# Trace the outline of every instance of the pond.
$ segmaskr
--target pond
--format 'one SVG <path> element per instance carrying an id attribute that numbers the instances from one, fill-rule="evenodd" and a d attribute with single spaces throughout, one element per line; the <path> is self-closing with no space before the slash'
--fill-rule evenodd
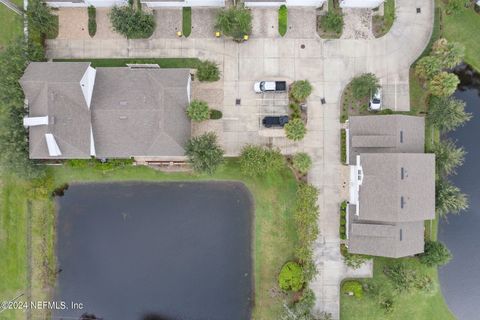
<path id="1" fill-rule="evenodd" d="M 70 186 L 63 197 L 57 198 L 58 215 L 57 228 L 57 262 L 58 266 L 56 300 L 65 302 L 69 309 L 55 311 L 56 319 L 78 319 L 83 314 L 94 314 L 98 319 L 111 320 L 241 320 L 250 319 L 253 296 L 252 253 L 251 249 L 253 204 L 251 195 L 243 184 L 235 182 L 194 182 L 182 183 L 163 183 L 78 184 Z M 77 304 L 72 308 L 72 302 Z"/>
<path id="2" fill-rule="evenodd" d="M 457 174 L 451 177 L 452 182 L 468 195 L 470 203 L 469 209 L 458 216 L 449 215 L 447 221 L 441 221 L 439 229 L 439 240 L 445 243 L 452 252 L 453 260 L 445 266 L 440 268 L 440 278 L 442 289 L 448 305 L 457 318 L 461 320 L 478 319 L 480 312 L 480 277 L 478 273 L 480 269 L 480 166 L 480 150 L 479 146 L 480 128 L 480 75 L 475 73 L 468 67 L 464 65 L 457 68 L 456 72 L 462 80 L 454 96 L 466 102 L 466 110 L 473 114 L 473 118 L 464 126 L 449 134 L 449 138 L 457 141 L 457 145 L 464 147 L 467 152 L 463 166 L 457 169 Z"/>

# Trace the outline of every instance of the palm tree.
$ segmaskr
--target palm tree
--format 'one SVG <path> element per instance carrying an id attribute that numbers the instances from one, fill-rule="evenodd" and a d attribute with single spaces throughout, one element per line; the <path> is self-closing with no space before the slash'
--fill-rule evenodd
<path id="1" fill-rule="evenodd" d="M 441 131 L 445 132 L 450 131 L 462 125 L 467 121 L 471 119 L 472 115 L 469 113 L 465 112 L 465 102 L 454 98 L 440 97 L 432 97 L 430 100 L 428 113 L 427 118 L 428 121 Z"/>
<path id="2" fill-rule="evenodd" d="M 444 140 L 433 145 L 432 150 L 435 154 L 436 162 L 436 167 L 437 173 L 443 176 L 452 174 L 456 174 L 455 169 L 459 166 L 463 164 L 465 155 L 465 151 L 463 147 L 457 147 L 453 141 L 449 140 Z"/>
<path id="3" fill-rule="evenodd" d="M 443 71 L 433 76 L 428 84 L 428 88 L 432 95 L 440 97 L 448 97 L 454 93 L 460 81 L 457 75 Z"/>
<path id="4" fill-rule="evenodd" d="M 436 184 L 436 211 L 440 216 L 444 216 L 449 213 L 458 214 L 462 211 L 467 209 L 469 205 L 468 202 L 467 196 L 461 192 L 459 188 L 453 185 L 447 180 L 443 179 L 439 179 Z"/>

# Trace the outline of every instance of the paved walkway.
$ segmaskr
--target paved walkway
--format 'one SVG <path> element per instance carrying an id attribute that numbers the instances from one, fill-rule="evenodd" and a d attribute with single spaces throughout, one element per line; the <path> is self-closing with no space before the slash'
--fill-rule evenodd
<path id="1" fill-rule="evenodd" d="M 258 27 L 248 42 L 240 44 L 227 40 L 208 37 L 208 30 L 199 30 L 186 39 L 162 38 L 163 32 L 145 40 L 110 39 L 60 39 L 47 41 L 48 49 L 47 54 L 51 58 L 150 57 L 195 57 L 214 60 L 221 66 L 223 76 L 214 94 L 220 96 L 223 89 L 223 118 L 222 125 L 215 124 L 214 128 L 221 131 L 222 143 L 227 155 L 238 155 L 242 146 L 247 143 L 268 144 L 279 147 L 285 154 L 304 150 L 312 156 L 314 164 L 308 180 L 320 190 L 318 202 L 320 209 L 319 227 L 320 235 L 315 247 L 315 259 L 320 273 L 311 285 L 315 292 L 317 300 L 315 310 L 330 312 L 334 319 L 339 319 L 340 281 L 347 277 L 365 277 L 371 275 L 372 266 L 368 264 L 358 270 L 349 270 L 343 263 L 339 248 L 339 203 L 347 197 L 347 167 L 340 164 L 340 140 L 339 103 L 343 88 L 356 75 L 366 72 L 373 72 L 381 79 L 385 105 L 395 110 L 410 110 L 408 81 L 409 67 L 424 49 L 430 36 L 433 23 L 433 0 L 397 0 L 396 21 L 390 32 L 382 38 L 367 40 L 324 40 L 309 31 L 308 36 L 302 32 L 303 23 L 314 20 L 311 9 L 289 9 L 290 36 L 283 38 L 271 29 L 276 10 L 254 10 L 254 26 L 259 26 L 263 20 L 266 25 Z M 293 80 L 306 78 L 314 85 L 314 91 L 308 102 L 308 134 L 302 142 L 293 143 L 282 137 L 266 137 L 260 134 L 261 127 L 259 122 L 264 106 L 272 103 L 272 96 L 259 96 L 252 91 L 254 80 L 276 78 Z M 193 18 L 198 21 L 211 21 L 211 10 L 197 11 L 193 10 Z M 416 7 L 421 7 L 421 14 L 416 13 Z M 327 103 L 320 103 L 323 97 Z"/>

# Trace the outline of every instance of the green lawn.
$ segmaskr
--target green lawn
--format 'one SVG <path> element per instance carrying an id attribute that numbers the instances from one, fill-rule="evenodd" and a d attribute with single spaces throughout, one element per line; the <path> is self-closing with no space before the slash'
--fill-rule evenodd
<path id="1" fill-rule="evenodd" d="M 234 180 L 244 182 L 253 195 L 255 203 L 255 229 L 253 242 L 254 256 L 255 298 L 254 318 L 265 320 L 277 320 L 282 309 L 283 296 L 272 296 L 272 289 L 276 290 L 278 273 L 284 263 L 293 257 L 293 251 L 297 238 L 293 218 L 297 184 L 292 172 L 286 166 L 282 173 L 259 178 L 250 178 L 240 173 L 238 161 L 230 159 L 212 176 L 187 173 L 163 173 L 144 166 L 128 166 L 106 170 L 95 168 L 74 168 L 67 166 L 49 167 L 52 178 L 48 187 L 37 189 L 37 200 L 33 204 L 34 218 L 32 227 L 34 255 L 34 271 L 32 289 L 35 296 L 44 298 L 46 289 L 52 282 L 52 272 L 55 268 L 52 251 L 55 235 L 53 202 L 48 196 L 53 188 L 66 183 L 81 182 L 142 181 Z M 27 186 L 19 185 L 13 180 L 3 180 L 3 186 L 0 228 L 1 243 L 0 252 L 2 259 L 0 266 L 0 300 L 9 300 L 18 292 L 24 292 L 27 282 L 26 272 L 27 268 L 26 249 L 26 199 L 33 196 Z M 35 251 L 36 247 L 48 249 Z M 16 319 L 9 314 L 6 319 Z M 39 239 L 38 234 L 44 235 Z M 45 272 L 39 272 L 43 268 Z"/>
<path id="2" fill-rule="evenodd" d="M 127 64 L 158 64 L 162 68 L 196 68 L 201 61 L 197 58 L 139 58 L 137 59 L 54 59 L 54 61 L 85 61 L 92 62 L 92 67 L 123 67 Z"/>
<path id="3" fill-rule="evenodd" d="M 419 263 L 417 259 L 411 258 L 408 259 L 402 259 L 409 267 L 415 269 L 422 274 L 429 275 L 434 281 L 436 285 L 433 293 L 427 294 L 415 291 L 396 295 L 394 305 L 394 310 L 391 314 L 387 314 L 379 307 L 378 300 L 365 293 L 363 299 L 358 299 L 348 296 L 341 297 L 341 320 L 403 320 L 407 319 L 424 320 L 445 320 L 456 319 L 449 310 L 443 298 L 438 281 L 437 272 L 435 268 L 429 268 Z M 383 270 L 384 266 L 396 261 L 393 259 L 379 258 L 375 258 L 374 263 L 374 273 L 373 282 L 380 284 L 387 285 L 388 289 L 389 282 L 388 278 L 384 275 Z"/>
<path id="4" fill-rule="evenodd" d="M 453 15 L 448 15 L 444 14 L 443 19 L 443 34 L 448 40 L 462 43 L 466 48 L 466 52 L 465 61 L 477 70 L 480 71 L 480 14 L 478 14 L 472 9 L 463 9 L 461 13 Z M 443 5 L 443 2 L 436 0 L 439 5 Z"/>
<path id="5" fill-rule="evenodd" d="M 23 22 L 22 17 L 16 14 L 4 5 L 0 3 L 0 19 L 1 23 L 0 34 L 0 51 L 12 40 L 18 37 L 22 36 L 23 30 Z"/>
<path id="6" fill-rule="evenodd" d="M 190 7 L 183 7 L 182 10 L 182 32 L 185 37 L 188 37 L 191 33 L 191 29 L 192 21 L 191 23 L 192 8 Z"/>

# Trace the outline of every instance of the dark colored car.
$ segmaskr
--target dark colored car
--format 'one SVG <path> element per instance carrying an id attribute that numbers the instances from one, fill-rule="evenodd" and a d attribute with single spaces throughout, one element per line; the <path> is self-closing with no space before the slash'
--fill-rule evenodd
<path id="1" fill-rule="evenodd" d="M 289 119 L 289 117 L 287 116 L 267 116 L 263 118 L 262 123 L 266 128 L 279 127 L 284 127 L 284 125 L 288 123 Z"/>

